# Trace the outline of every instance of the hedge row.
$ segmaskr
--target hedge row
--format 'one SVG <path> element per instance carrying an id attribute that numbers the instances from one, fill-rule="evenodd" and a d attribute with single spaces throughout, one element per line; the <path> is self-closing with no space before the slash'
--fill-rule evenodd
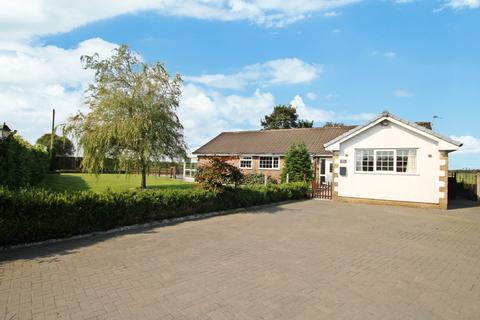
<path id="1" fill-rule="evenodd" d="M 25 187 L 26 186 L 34 185 L 41 181 L 48 170 L 49 164 L 49 160 L 48 153 L 39 146 L 33 146 L 19 136 L 17 135 L 10 135 L 6 140 L 0 140 L 0 185 L 7 186 L 11 188 Z"/>
<path id="2" fill-rule="evenodd" d="M 244 187 L 233 190 L 227 190 L 220 194 L 215 194 L 209 191 L 197 189 L 191 190 L 156 190 L 96 193 L 92 192 L 55 193 L 39 189 L 23 189 L 14 191 L 4 188 L 0 188 L 0 245 L 16 244 L 70 236 L 152 221 L 222 210 L 246 207 L 294 199 L 303 199 L 308 197 L 308 185 L 300 183 Z"/>

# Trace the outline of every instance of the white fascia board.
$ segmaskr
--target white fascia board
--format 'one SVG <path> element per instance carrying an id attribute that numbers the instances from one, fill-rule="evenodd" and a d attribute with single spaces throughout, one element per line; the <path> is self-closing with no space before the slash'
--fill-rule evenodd
<path id="1" fill-rule="evenodd" d="M 458 150 L 461 146 L 461 144 L 454 141 L 447 138 L 442 137 L 432 131 L 427 129 L 423 130 L 419 126 L 405 121 L 401 121 L 390 115 L 386 115 L 384 116 L 378 117 L 369 123 L 365 124 L 364 126 L 353 130 L 334 140 L 325 144 L 325 151 L 339 151 L 341 143 L 363 132 L 380 123 L 385 120 L 389 121 L 409 130 L 427 138 L 437 142 L 440 150 L 445 151 L 453 151 Z"/>

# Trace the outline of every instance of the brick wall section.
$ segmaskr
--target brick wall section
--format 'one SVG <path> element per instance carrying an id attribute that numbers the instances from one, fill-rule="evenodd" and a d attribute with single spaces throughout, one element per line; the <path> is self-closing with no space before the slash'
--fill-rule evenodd
<path id="1" fill-rule="evenodd" d="M 439 196 L 440 194 L 439 203 L 439 207 L 442 209 L 447 209 L 448 207 L 448 153 L 446 152 L 440 152 L 440 158 L 439 179 L 440 183 L 439 190 Z"/>
<path id="2" fill-rule="evenodd" d="M 284 158 L 280 156 L 279 163 L 279 169 L 259 169 L 259 156 L 252 156 L 252 169 L 241 169 L 243 174 L 256 173 L 266 174 L 266 175 L 271 177 L 280 182 L 280 177 L 284 164 Z M 237 167 L 240 167 L 240 156 L 216 156 L 214 157 L 225 159 L 229 163 Z M 198 167 L 208 163 L 209 159 L 213 158 L 213 156 L 198 156 Z"/>

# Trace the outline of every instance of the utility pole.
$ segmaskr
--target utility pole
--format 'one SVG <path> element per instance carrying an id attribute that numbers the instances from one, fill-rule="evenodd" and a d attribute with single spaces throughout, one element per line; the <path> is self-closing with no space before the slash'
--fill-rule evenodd
<path id="1" fill-rule="evenodd" d="M 53 156 L 53 147 L 55 132 L 55 109 L 53 109 L 52 112 L 52 125 L 51 132 L 50 147 L 50 151 L 49 149 L 50 156 Z"/>

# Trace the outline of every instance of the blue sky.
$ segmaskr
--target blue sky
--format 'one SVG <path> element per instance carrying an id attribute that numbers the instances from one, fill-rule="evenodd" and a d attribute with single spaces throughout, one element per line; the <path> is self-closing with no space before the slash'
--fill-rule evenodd
<path id="1" fill-rule="evenodd" d="M 77 110 L 85 110 L 81 103 L 81 92 L 91 79 L 91 74 L 82 70 L 79 61 L 80 55 L 97 52 L 106 57 L 117 44 L 127 44 L 148 62 L 163 61 L 171 73 L 181 73 L 184 79 L 184 95 L 179 112 L 190 147 L 197 147 L 222 131 L 258 128 L 261 117 L 279 103 L 296 105 L 302 118 L 314 119 L 316 127 L 329 120 L 359 124 L 384 110 L 388 110 L 406 119 L 414 121 L 432 121 L 434 115 L 439 116 L 434 122 L 434 129 L 440 133 L 460 139 L 466 147 L 451 156 L 451 168 L 480 167 L 480 128 L 477 124 L 480 117 L 480 0 L 424 1 L 353 1 L 345 0 L 293 1 L 289 4 L 270 0 L 268 7 L 257 1 L 215 1 L 211 4 L 188 1 L 183 4 L 162 4 L 152 1 L 125 1 L 123 7 L 100 0 L 88 5 L 75 4 L 75 9 L 66 2 L 52 8 L 42 4 L 29 11 L 10 3 L 0 16 L 0 75 L 0 120 L 6 121 L 32 142 L 49 128 L 50 108 L 56 106 L 60 123 Z"/>

